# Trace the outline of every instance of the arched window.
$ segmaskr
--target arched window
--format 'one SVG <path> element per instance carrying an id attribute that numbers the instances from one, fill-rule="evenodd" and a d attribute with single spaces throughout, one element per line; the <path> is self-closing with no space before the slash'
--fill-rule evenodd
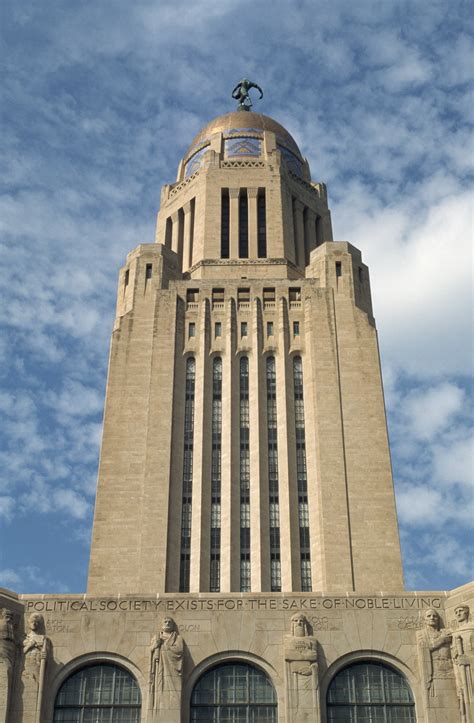
<path id="1" fill-rule="evenodd" d="M 261 671 L 247 664 L 237 663 L 226 663 L 211 669 L 200 678 L 193 690 L 191 701 L 191 723 L 226 723 L 231 720 L 240 723 L 277 723 L 277 704 L 275 691 L 267 676 Z"/>
<path id="2" fill-rule="evenodd" d="M 396 671 L 382 664 L 365 662 L 361 662 L 349 666 L 337 674 L 330 684 L 327 695 L 327 723 L 416 723 L 413 698 L 409 687 L 405 679 Z"/>
<path id="3" fill-rule="evenodd" d="M 140 723 L 141 697 L 137 682 L 130 674 L 120 667 L 110 664 L 100 664 L 84 668 L 73 674 L 63 683 L 56 697 L 54 713 L 54 723 L 82 723 L 88 721 L 94 721 L 120 723 Z"/>

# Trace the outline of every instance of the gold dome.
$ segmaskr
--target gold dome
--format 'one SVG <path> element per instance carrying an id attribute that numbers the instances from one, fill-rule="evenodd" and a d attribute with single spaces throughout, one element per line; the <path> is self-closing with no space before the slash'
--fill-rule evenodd
<path id="1" fill-rule="evenodd" d="M 185 159 L 202 143 L 212 135 L 221 132 L 224 134 L 234 130 L 236 134 L 239 130 L 271 131 L 277 136 L 277 141 L 299 157 L 302 158 L 301 154 L 297 145 L 292 137 L 284 127 L 272 118 L 259 113 L 238 111 L 234 111 L 217 117 L 204 126 L 194 138 L 185 155 Z"/>

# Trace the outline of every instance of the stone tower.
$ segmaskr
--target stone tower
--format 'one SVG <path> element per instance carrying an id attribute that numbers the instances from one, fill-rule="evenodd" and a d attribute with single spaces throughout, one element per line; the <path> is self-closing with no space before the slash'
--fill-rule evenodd
<path id="1" fill-rule="evenodd" d="M 334 242 L 325 184 L 312 182 L 308 165 L 291 135 L 274 119 L 252 112 L 234 112 L 215 118 L 195 137 L 179 166 L 176 183 L 163 187 L 154 245 L 140 245 L 130 253 L 119 277 L 116 319 L 112 339 L 88 590 L 89 594 L 201 592 L 264 592 L 402 590 L 403 582 L 376 330 L 372 313 L 369 274 L 358 250 L 346 242 Z"/>
<path id="2" fill-rule="evenodd" d="M 64 723 L 68 721 L 121 721 L 125 723 L 333 723 L 368 720 L 384 723 L 474 723 L 474 590 L 471 584 L 446 592 L 404 592 L 376 332 L 371 305 L 369 276 L 358 249 L 333 239 L 325 185 L 311 181 L 309 167 L 289 133 L 271 118 L 248 111 L 219 116 L 198 134 L 181 162 L 176 183 L 163 187 L 155 243 L 135 248 L 120 273 L 116 316 L 112 338 L 88 589 L 85 594 L 20 595 L 0 588 L 0 723 Z"/>

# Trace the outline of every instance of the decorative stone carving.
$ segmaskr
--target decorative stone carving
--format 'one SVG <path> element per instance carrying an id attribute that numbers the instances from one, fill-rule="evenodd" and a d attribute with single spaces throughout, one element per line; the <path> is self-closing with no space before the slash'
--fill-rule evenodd
<path id="1" fill-rule="evenodd" d="M 449 631 L 441 629 L 441 618 L 436 610 L 430 608 L 424 613 L 423 628 L 417 632 L 417 639 L 421 674 L 425 690 L 425 700 L 427 707 L 437 709 L 436 720 L 452 723 L 458 707 L 455 698 L 455 690 L 454 669 L 451 651 L 452 636 Z"/>
<path id="2" fill-rule="evenodd" d="M 36 723 L 40 723 L 46 670 L 51 647 L 51 643 L 45 632 L 45 625 L 43 616 L 38 613 L 32 613 L 28 619 L 27 626 L 28 630 L 23 642 L 24 664 L 22 678 L 24 689 L 24 704 L 26 709 L 34 709 Z"/>
<path id="3" fill-rule="evenodd" d="M 16 653 L 16 646 L 14 626 L 14 615 L 12 611 L 7 608 L 0 608 L 0 723 L 8 723 L 8 717 L 9 705 L 11 694 L 12 679 Z"/>
<path id="4" fill-rule="evenodd" d="M 319 691 L 317 654 L 317 640 L 311 633 L 309 622 L 303 614 L 297 613 L 291 617 L 291 635 L 285 636 L 284 645 L 284 650 L 286 665 L 286 678 L 288 709 L 288 719 L 295 723 L 309 722 L 314 723 L 320 719 Z"/>
<path id="5" fill-rule="evenodd" d="M 455 619 L 455 627 L 452 638 L 452 655 L 454 663 L 454 669 L 462 723 L 474 723 L 474 704 L 472 671 L 474 666 L 474 625 L 470 619 L 470 608 L 466 605 L 459 605 L 454 609 Z"/>
<path id="6" fill-rule="evenodd" d="M 172 617 L 164 617 L 159 634 L 152 637 L 150 651 L 150 704 L 154 712 L 153 720 L 168 723 L 180 720 L 181 695 L 182 685 L 183 640 Z"/>

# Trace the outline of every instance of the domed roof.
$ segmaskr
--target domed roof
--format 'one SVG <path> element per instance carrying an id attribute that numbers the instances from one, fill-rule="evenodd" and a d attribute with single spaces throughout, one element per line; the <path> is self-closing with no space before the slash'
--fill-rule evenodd
<path id="1" fill-rule="evenodd" d="M 219 132 L 226 134 L 236 135 L 243 131 L 251 133 L 260 133 L 265 130 L 275 133 L 278 142 L 300 158 L 302 157 L 296 142 L 284 127 L 272 118 L 265 115 L 248 111 L 235 111 L 217 117 L 204 126 L 194 138 L 186 153 L 185 158 L 189 156 L 195 149 L 212 135 Z"/>

